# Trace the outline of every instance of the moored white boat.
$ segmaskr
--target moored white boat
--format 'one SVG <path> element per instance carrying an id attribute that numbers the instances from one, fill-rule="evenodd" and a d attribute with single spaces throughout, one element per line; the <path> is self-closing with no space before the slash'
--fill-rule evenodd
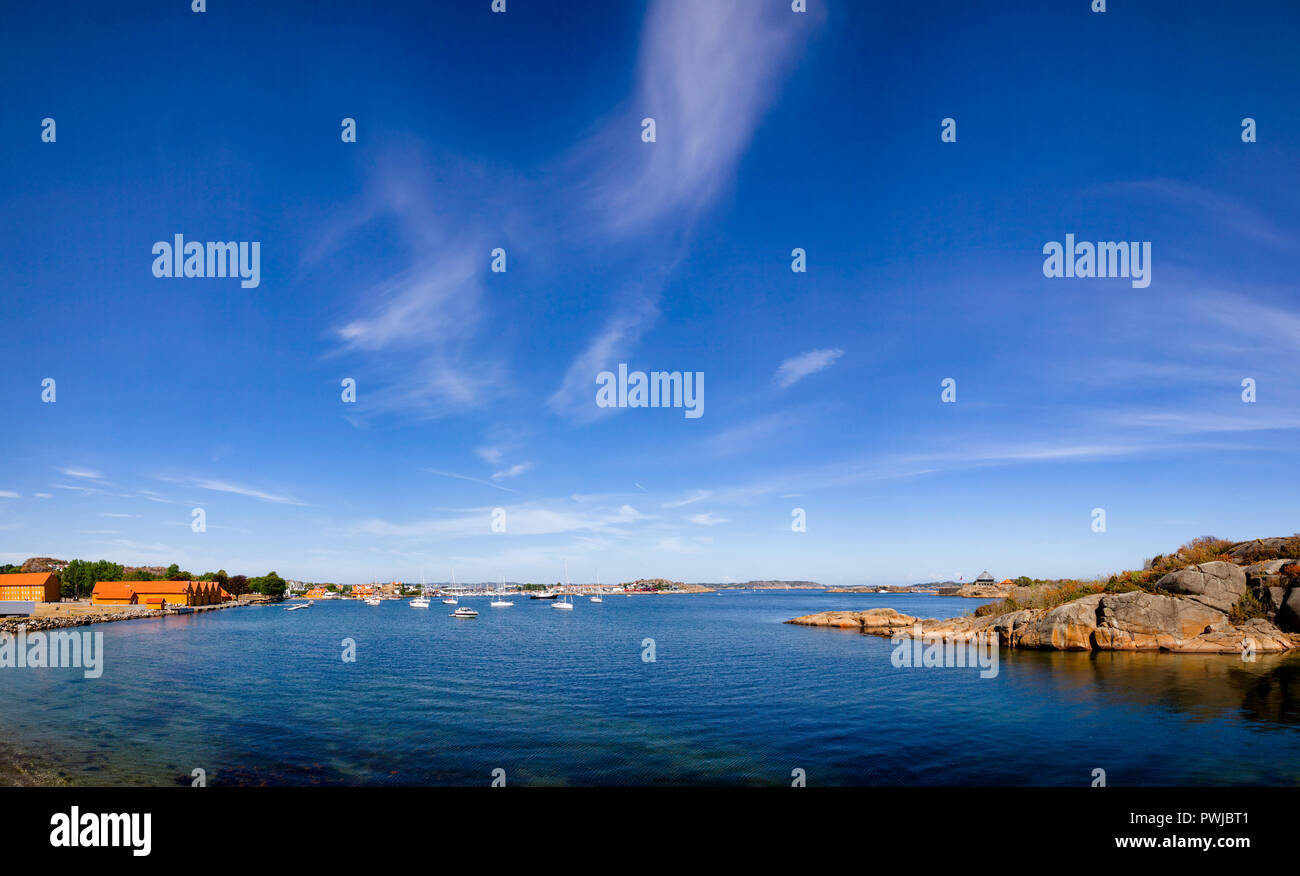
<path id="1" fill-rule="evenodd" d="M 557 601 L 552 604 L 552 609 L 567 610 L 572 611 L 574 607 L 570 596 L 566 594 L 560 597 Z M 566 561 L 564 578 L 565 590 L 568 591 L 569 587 L 569 582 L 567 572 L 567 563 Z"/>
<path id="2" fill-rule="evenodd" d="M 453 612 L 449 614 L 449 617 L 460 618 L 475 618 L 478 616 L 478 612 L 474 609 L 466 606 L 463 606 L 458 608 Z"/>
<path id="3" fill-rule="evenodd" d="M 499 582 L 498 595 L 491 601 L 490 606 L 493 607 L 512 607 L 515 602 L 506 600 L 500 592 L 504 590 L 503 577 Z"/>
<path id="4" fill-rule="evenodd" d="M 413 599 L 408 603 L 412 608 L 423 609 L 428 609 L 431 604 L 429 599 L 423 596 L 420 596 Z"/>

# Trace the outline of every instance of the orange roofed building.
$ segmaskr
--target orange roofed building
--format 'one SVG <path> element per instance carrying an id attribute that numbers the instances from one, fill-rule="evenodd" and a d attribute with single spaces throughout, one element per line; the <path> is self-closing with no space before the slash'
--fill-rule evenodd
<path id="1" fill-rule="evenodd" d="M 61 598 L 61 588 L 58 576 L 53 573 L 40 572 L 38 573 L 20 573 L 0 575 L 0 601 L 58 602 Z"/>
<path id="2" fill-rule="evenodd" d="M 128 582 L 106 581 L 96 583 L 92 593 L 92 605 L 133 605 L 138 604 L 138 598 Z"/>
<path id="3" fill-rule="evenodd" d="M 92 597 L 92 603 L 99 605 L 143 605 L 159 609 L 171 606 L 202 606 L 219 604 L 233 598 L 214 582 L 200 581 L 125 581 L 121 582 L 97 582 Z"/>

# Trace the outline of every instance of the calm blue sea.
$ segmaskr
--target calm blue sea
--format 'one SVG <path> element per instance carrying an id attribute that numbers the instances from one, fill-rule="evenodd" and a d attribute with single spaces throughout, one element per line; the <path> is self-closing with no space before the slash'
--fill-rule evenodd
<path id="1" fill-rule="evenodd" d="M 461 601 L 481 611 L 478 620 L 452 620 L 445 605 L 418 612 L 403 602 L 334 602 L 291 613 L 276 605 L 82 628 L 104 633 L 106 669 L 97 681 L 72 670 L 0 670 L 0 734 L 76 784 L 189 784 L 192 769 L 205 769 L 209 785 L 312 784 L 487 785 L 498 767 L 511 785 L 789 784 L 796 768 L 814 785 L 1089 785 L 1100 768 L 1110 785 L 1300 785 L 1300 658 L 1264 657 L 1250 664 L 1233 657 L 1002 652 L 998 677 L 982 679 L 976 669 L 899 669 L 890 664 L 891 642 L 844 631 L 783 625 L 788 618 L 826 609 L 889 606 L 910 614 L 940 618 L 971 611 L 977 603 L 957 598 L 789 592 L 612 597 L 596 606 L 581 598 L 571 614 L 518 596 L 512 609 L 491 609 L 486 598 Z M 356 642 L 356 663 L 342 661 L 344 638 Z M 654 639 L 655 662 L 644 662 L 645 639 Z"/>

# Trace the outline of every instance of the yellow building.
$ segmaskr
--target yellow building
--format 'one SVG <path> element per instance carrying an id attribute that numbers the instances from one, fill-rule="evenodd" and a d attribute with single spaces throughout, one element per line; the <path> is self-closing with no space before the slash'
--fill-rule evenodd
<path id="1" fill-rule="evenodd" d="M 0 575 L 0 601 L 58 602 L 61 598 L 60 580 L 55 573 L 18 573 Z"/>

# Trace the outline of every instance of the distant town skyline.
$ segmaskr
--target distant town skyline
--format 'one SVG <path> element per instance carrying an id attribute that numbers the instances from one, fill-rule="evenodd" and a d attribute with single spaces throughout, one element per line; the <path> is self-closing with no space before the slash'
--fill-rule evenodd
<path id="1" fill-rule="evenodd" d="M 554 581 L 568 564 L 572 580 L 726 582 L 766 579 L 888 585 L 993 577 L 1089 577 L 1134 567 L 1201 534 L 1241 540 L 1296 532 L 1295 502 L 1276 474 L 1298 467 L 1300 314 L 1296 293 L 1295 19 L 1280 2 L 1247 12 L 1207 1 L 1090 11 L 1087 3 L 875 8 L 868 4 L 658 0 L 585 6 L 397 3 L 374 9 L 284 3 L 251 8 L 33 7 L 10 10 L 0 60 L 8 100 L 0 132 L 4 344 L 0 385 L 9 421 L 0 473 L 0 564 L 47 556 L 345 583 L 428 579 Z M 647 374 L 645 405 L 632 382 Z"/>

